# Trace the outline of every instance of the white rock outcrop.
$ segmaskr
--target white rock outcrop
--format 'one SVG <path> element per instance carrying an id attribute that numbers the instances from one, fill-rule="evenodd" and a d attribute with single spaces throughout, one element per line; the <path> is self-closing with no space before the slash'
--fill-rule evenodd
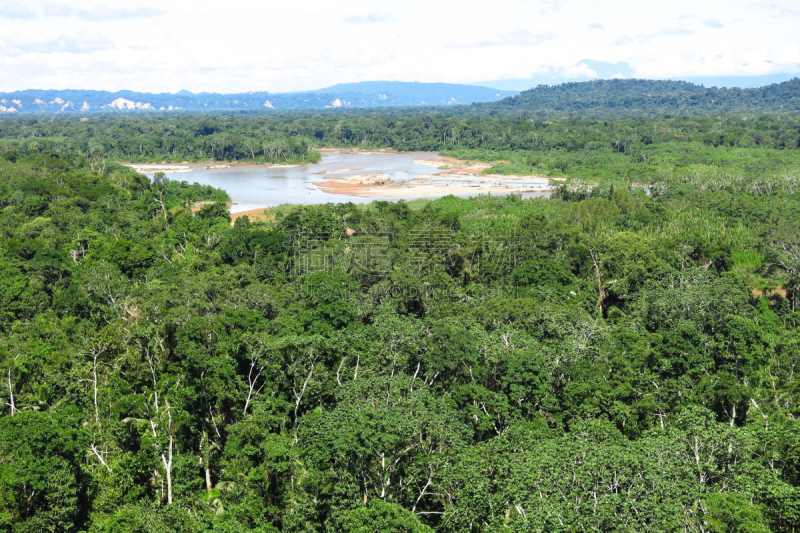
<path id="1" fill-rule="evenodd" d="M 119 98 L 108 104 L 103 106 L 104 109 L 108 107 L 115 108 L 121 110 L 156 110 L 150 103 L 134 102 L 123 98 Z"/>

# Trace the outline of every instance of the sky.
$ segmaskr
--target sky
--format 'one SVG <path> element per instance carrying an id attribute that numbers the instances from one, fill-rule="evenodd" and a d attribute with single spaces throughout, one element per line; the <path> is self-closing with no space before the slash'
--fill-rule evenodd
<path id="1" fill-rule="evenodd" d="M 381 80 L 462 83 L 483 82 L 491 87 L 494 80 L 568 81 L 599 77 L 665 78 L 695 76 L 753 76 L 800 71 L 800 6 L 797 1 L 683 0 L 409 0 L 306 0 L 302 2 L 239 0 L 47 0 L 0 0 L 0 91 L 31 89 L 86 89 L 116 91 L 175 92 L 182 90 L 230 93 L 253 91 L 285 92 L 317 89 L 340 83 Z"/>

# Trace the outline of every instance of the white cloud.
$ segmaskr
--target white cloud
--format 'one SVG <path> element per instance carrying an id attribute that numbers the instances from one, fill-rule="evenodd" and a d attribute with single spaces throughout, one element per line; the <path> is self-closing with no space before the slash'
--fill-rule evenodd
<path id="1" fill-rule="evenodd" d="M 283 92 L 318 88 L 354 80 L 436 81 L 457 83 L 538 77 L 547 82 L 604 74 L 596 63 L 578 64 L 585 58 L 605 59 L 610 65 L 629 64 L 637 77 L 710 76 L 800 72 L 800 42 L 797 38 L 798 0 L 748 0 L 744 2 L 677 0 L 634 3 L 621 0 L 497 0 L 490 4 L 476 0 L 463 0 L 458 4 L 421 0 L 365 5 L 363 0 L 308 0 L 304 3 L 239 0 L 224 2 L 189 0 L 135 0 L 161 9 L 144 8 L 167 32 L 177 28 L 172 41 L 129 0 L 0 0 L 0 91 L 33 88 L 87 88 L 113 90 L 135 69 L 124 85 L 126 89 L 157 92 L 178 90 L 207 91 L 255 91 Z M 8 21 L 9 5 L 17 15 L 37 17 Z M 403 30 L 399 40 L 384 22 Z M 613 44 L 608 41 L 633 31 L 630 37 Z"/>
<path id="2" fill-rule="evenodd" d="M 44 13 L 46 17 L 69 17 L 72 13 L 72 8 L 65 4 L 59 2 L 55 4 L 44 4 Z"/>
<path id="3" fill-rule="evenodd" d="M 760 12 L 769 14 L 770 17 L 775 18 L 795 17 L 800 16 L 800 12 L 795 9 L 791 9 L 782 4 L 776 3 L 777 2 L 761 1 L 763 2 L 752 3 L 747 6 L 749 10 L 754 11 L 758 10 Z"/>
<path id="4" fill-rule="evenodd" d="M 87 54 L 99 51 L 112 49 L 115 48 L 114 42 L 105 36 L 91 32 L 82 32 L 81 34 L 75 35 L 63 35 L 59 37 L 59 42 L 62 46 L 61 52 L 77 54 Z"/>
<path id="5" fill-rule="evenodd" d="M 142 18 L 146 18 L 149 16 L 156 16 L 165 15 L 165 11 L 155 8 L 144 6 L 141 9 L 137 7 L 120 9 L 114 8 L 104 5 L 96 5 L 88 9 L 78 11 L 77 15 L 81 18 L 88 20 L 95 21 L 119 19 Z"/>
<path id="6" fill-rule="evenodd" d="M 597 77 L 606 79 L 611 78 L 628 78 L 634 76 L 634 69 L 629 63 L 621 61 L 616 63 L 612 63 L 604 61 L 600 61 L 589 59 L 584 59 L 576 64 L 575 67 L 579 67 L 584 66 L 591 70 L 591 77 Z"/>
<path id="7" fill-rule="evenodd" d="M 450 43 L 448 46 L 452 48 L 477 48 L 495 46 L 537 46 L 551 40 L 555 39 L 555 34 L 550 31 L 536 33 L 532 33 L 527 30 L 518 30 L 498 35 L 492 39 L 485 39 Z"/>
<path id="8" fill-rule="evenodd" d="M 48 54 L 51 48 L 57 41 L 41 34 L 37 33 L 19 33 L 8 36 L 4 39 L 5 45 L 4 49 L 8 55 L 19 55 L 27 53 L 38 53 L 47 50 Z"/>
<path id="9" fill-rule="evenodd" d="M 704 25 L 711 28 L 720 29 L 724 28 L 724 25 L 719 21 L 715 19 L 709 19 L 703 21 Z"/>
<path id="10" fill-rule="evenodd" d="M 566 0 L 541 0 L 541 6 L 539 10 L 540 14 L 545 15 L 552 13 L 556 13 L 561 11 Z"/>
<path id="11" fill-rule="evenodd" d="M 35 32 L 14 34 L 5 39 L 6 48 L 8 55 L 40 54 L 66 53 L 71 54 L 89 54 L 97 51 L 113 49 L 115 44 L 105 36 L 92 32 L 82 32 L 78 34 L 66 34 L 55 38 Z"/>
<path id="12" fill-rule="evenodd" d="M 371 13 L 364 15 L 353 15 L 346 18 L 344 22 L 354 24 L 359 24 L 383 22 L 391 22 L 396 20 L 394 16 L 390 13 Z"/>
<path id="13" fill-rule="evenodd" d="M 773 4 L 768 4 L 767 8 L 771 11 L 771 16 L 775 18 L 791 17 L 795 17 L 800 16 L 800 12 L 788 8 L 780 4 L 772 3 Z"/>
<path id="14" fill-rule="evenodd" d="M 0 16 L 13 19 L 27 19 L 34 18 L 37 14 L 27 6 L 14 1 L 11 1 L 0 4 Z"/>
<path id="15" fill-rule="evenodd" d="M 692 29 L 681 25 L 663 28 L 662 28 L 652 34 L 638 35 L 632 38 L 637 42 L 641 44 L 648 44 L 653 38 L 664 37 L 685 37 L 694 35 L 695 31 Z M 626 37 L 620 37 L 612 43 L 615 47 L 624 43 L 630 38 Z"/>
<path id="16" fill-rule="evenodd" d="M 694 34 L 694 30 L 686 27 L 680 26 L 676 26 L 672 27 L 664 28 L 649 36 L 651 37 L 668 36 L 686 36 Z"/>

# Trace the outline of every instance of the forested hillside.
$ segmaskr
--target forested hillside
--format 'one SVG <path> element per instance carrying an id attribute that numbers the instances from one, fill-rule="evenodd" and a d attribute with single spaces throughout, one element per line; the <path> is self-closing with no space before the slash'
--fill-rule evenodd
<path id="1" fill-rule="evenodd" d="M 0 530 L 12 532 L 328 532 L 601 531 L 790 532 L 800 530 L 800 311 L 800 190 L 797 118 L 778 115 L 675 119 L 558 119 L 359 114 L 339 116 L 238 117 L 214 116 L 163 119 L 8 121 L 0 122 L 0 390 Z M 152 182 L 113 161 L 210 158 L 274 160 L 268 146 L 302 146 L 284 158 L 312 157 L 321 145 L 447 150 L 499 161 L 495 170 L 536 169 L 569 177 L 549 200 L 509 197 L 276 208 L 267 222 L 231 221 L 220 191 L 158 177 Z"/>
<path id="2" fill-rule="evenodd" d="M 705 87 L 682 81 L 629 80 L 604 80 L 537 87 L 496 103 L 475 105 L 479 109 L 485 111 L 505 112 L 522 110 L 542 114 L 587 115 L 616 115 L 620 113 L 648 115 L 676 114 L 681 115 L 705 115 L 709 114 L 800 110 L 800 79 L 796 78 L 788 82 L 750 89 Z"/>

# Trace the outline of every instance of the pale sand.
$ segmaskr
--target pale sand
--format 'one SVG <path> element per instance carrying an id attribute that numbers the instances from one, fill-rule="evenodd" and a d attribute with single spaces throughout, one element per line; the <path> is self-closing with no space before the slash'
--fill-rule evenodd
<path id="1" fill-rule="evenodd" d="M 489 174 L 477 174 L 462 172 L 456 173 L 442 172 L 434 175 L 418 175 L 427 178 L 443 178 L 451 180 L 468 180 L 472 181 L 479 180 L 482 182 L 487 181 L 512 181 L 519 182 L 526 184 L 545 186 L 549 185 L 553 181 L 561 181 L 567 178 L 550 178 L 545 176 L 533 175 L 511 175 Z"/>
<path id="2" fill-rule="evenodd" d="M 211 163 L 208 162 L 204 163 L 162 164 L 119 163 L 122 165 L 130 167 L 142 174 L 147 174 L 159 172 L 163 172 L 166 174 L 183 173 L 201 170 L 216 170 L 229 169 L 235 166 L 258 166 L 268 168 L 297 168 L 305 165 L 291 165 L 271 164 L 244 162 L 218 163 Z"/>
<path id="3" fill-rule="evenodd" d="M 382 149 L 365 151 L 358 148 L 319 148 L 318 151 L 322 153 L 351 154 L 349 155 L 375 155 L 395 153 L 402 153 L 395 150 L 389 149 Z"/>
<path id="4" fill-rule="evenodd" d="M 411 180 L 399 181 L 393 181 L 383 174 L 372 174 L 343 179 L 314 183 L 321 190 L 330 194 L 343 194 L 368 198 L 376 197 L 387 198 L 432 198 L 450 195 L 462 196 L 467 195 L 494 194 L 514 194 L 540 192 L 549 193 L 552 189 L 543 186 L 548 183 L 539 179 L 520 182 L 514 186 L 492 183 L 487 180 L 477 182 L 473 180 L 462 183 L 445 183 L 436 179 L 438 175 L 420 175 Z"/>
<path id="5" fill-rule="evenodd" d="M 447 173 L 440 173 L 439 177 L 446 177 L 453 179 L 464 177 L 471 178 L 478 176 L 485 179 L 505 180 L 506 181 L 524 181 L 530 183 L 541 183 L 548 184 L 552 181 L 566 181 L 566 178 L 550 178 L 546 176 L 538 175 L 510 175 L 484 174 L 485 171 L 498 164 L 508 164 L 508 161 L 497 161 L 493 163 L 461 160 L 445 157 L 440 157 L 435 159 L 414 161 L 415 165 L 425 166 L 436 169 L 450 171 Z"/>
<path id="6" fill-rule="evenodd" d="M 359 169 L 355 168 L 357 169 L 346 169 L 332 170 L 316 172 L 315 175 L 325 175 L 341 173 L 354 172 L 363 170 L 364 169 Z"/>
<path id="7" fill-rule="evenodd" d="M 236 220 L 245 216 L 248 216 L 251 222 L 262 221 L 269 221 L 274 219 L 276 215 L 269 215 L 270 208 L 258 208 L 260 209 L 255 209 L 231 214 L 231 225 L 235 224 Z"/>
<path id="8" fill-rule="evenodd" d="M 438 158 L 431 160 L 416 160 L 413 164 L 444 170 L 448 170 L 459 173 L 479 174 L 495 165 L 490 163 L 482 162 L 473 162 L 451 159 L 453 158 Z"/>
<path id="9" fill-rule="evenodd" d="M 144 174 L 162 172 L 166 174 L 180 173 L 191 172 L 192 170 L 191 166 L 179 165 L 167 165 L 163 164 L 159 165 L 151 164 L 122 164 L 131 168 L 132 168 L 137 172 Z"/>
<path id="10" fill-rule="evenodd" d="M 427 160 L 418 160 L 414 162 L 415 164 L 443 170 L 448 170 L 459 173 L 476 174 L 480 174 L 486 170 L 497 164 L 508 163 L 507 161 L 497 161 L 493 163 L 477 161 L 458 160 L 458 159 L 446 157 L 438 157 L 438 158 Z"/>

